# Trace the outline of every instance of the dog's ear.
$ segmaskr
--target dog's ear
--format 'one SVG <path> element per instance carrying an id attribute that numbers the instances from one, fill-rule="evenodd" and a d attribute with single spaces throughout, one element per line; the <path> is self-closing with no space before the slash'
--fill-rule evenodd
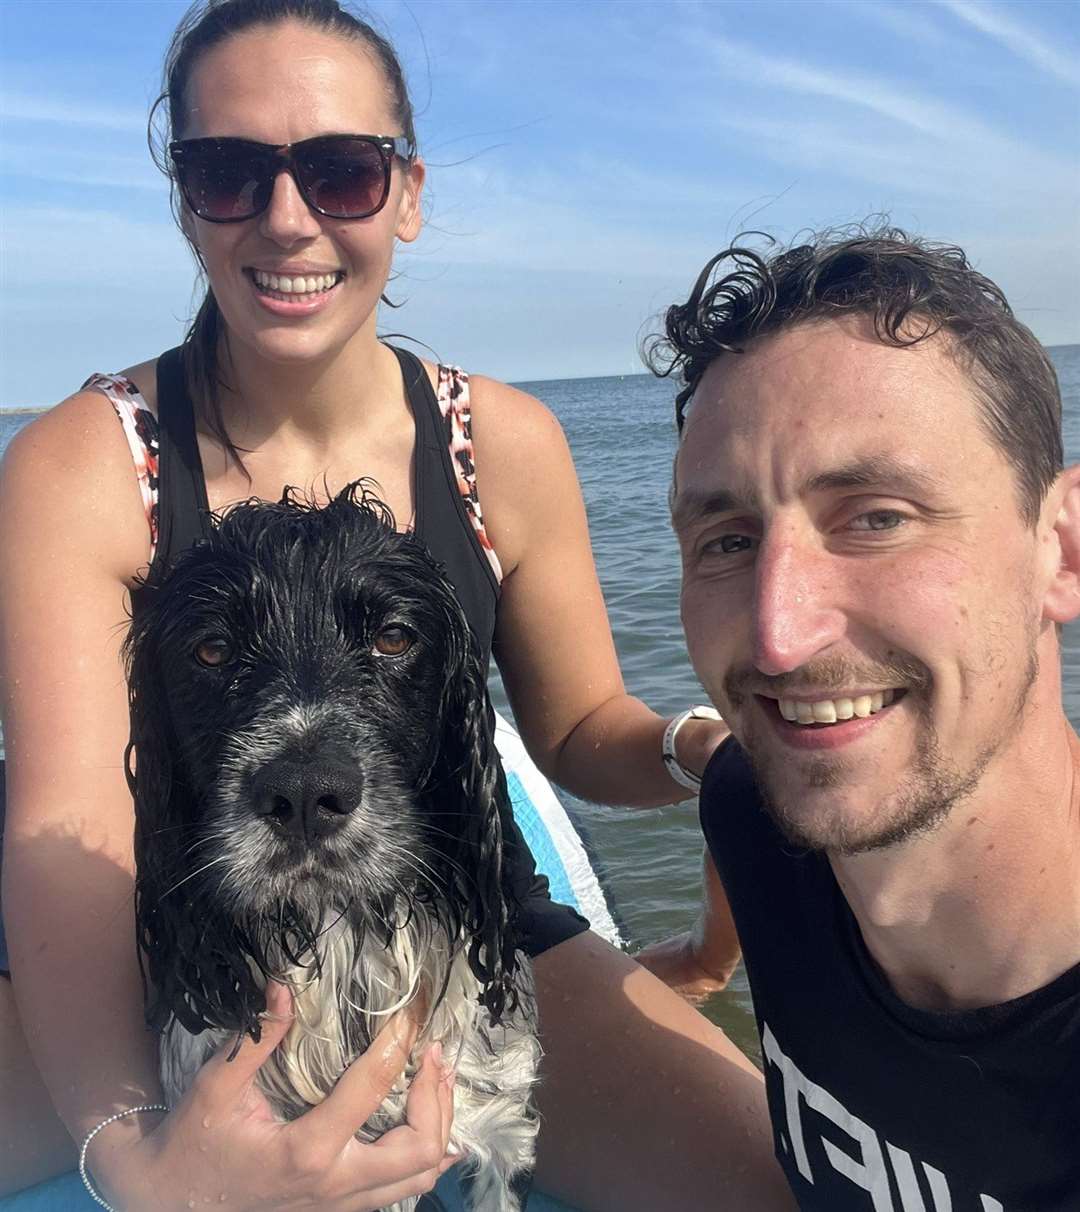
<path id="1" fill-rule="evenodd" d="M 198 868 L 196 798 L 183 772 L 175 729 L 165 689 L 166 680 L 155 638 L 162 628 L 152 608 L 134 622 L 126 643 L 131 731 L 125 758 L 127 776 L 135 807 L 135 909 L 139 959 L 146 995 L 147 1021 L 162 1030 L 173 1016 L 195 1035 L 210 1025 L 245 1030 L 256 1039 L 265 999 L 242 955 L 228 945 L 234 931 L 209 905 L 187 903 L 198 894 L 199 881 L 188 877 Z"/>
<path id="2" fill-rule="evenodd" d="M 166 1024 L 173 999 L 171 953 L 174 924 L 162 908 L 171 875 L 177 871 L 175 860 L 178 837 L 184 833 L 173 760 L 175 741 L 160 671 L 156 667 L 152 626 L 147 625 L 145 613 L 133 623 L 126 645 L 131 732 L 125 755 L 126 772 L 135 807 L 134 843 L 136 866 L 135 905 L 139 959 L 144 981 L 148 1022 L 158 1030 Z"/>
<path id="3" fill-rule="evenodd" d="M 470 966 L 482 986 L 481 1001 L 495 1021 L 517 1005 L 513 979 L 516 971 L 516 919 L 519 906 L 506 859 L 506 837 L 511 810 L 492 734 L 486 694 L 486 682 L 474 638 L 462 619 L 459 634 L 455 638 L 442 699 L 437 752 L 428 782 L 435 819 L 446 822 L 456 817 L 456 847 L 450 847 L 448 879 L 452 887 L 451 902 L 465 907 L 462 925 L 468 938 Z"/>

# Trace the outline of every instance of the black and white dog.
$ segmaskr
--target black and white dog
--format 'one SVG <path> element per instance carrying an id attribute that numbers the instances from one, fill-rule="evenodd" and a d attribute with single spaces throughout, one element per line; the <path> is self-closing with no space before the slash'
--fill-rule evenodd
<path id="1" fill-rule="evenodd" d="M 283 979 L 293 991 L 298 1019 L 259 1077 L 281 1119 L 293 1119 L 322 1100 L 396 1009 L 419 997 L 429 1010 L 415 1053 L 437 1040 L 457 1069 L 451 1142 L 476 1172 L 470 1195 L 475 1212 L 514 1212 L 512 1180 L 532 1166 L 537 1122 L 530 1100 L 539 1060 L 530 969 L 514 945 L 515 901 L 504 857 L 505 797 L 500 795 L 477 648 L 452 589 L 419 540 L 395 532 L 391 515 L 359 483 L 318 509 L 287 494 L 280 504 L 248 502 L 226 511 L 207 540 L 182 555 L 158 584 L 149 584 L 128 641 L 132 731 L 128 773 L 136 801 L 137 923 L 150 988 L 149 1019 L 162 1030 L 162 1075 L 168 1100 L 176 1102 L 210 1054 L 247 1034 L 258 1039 L 267 978 Z M 405 1079 L 359 1134 L 371 1140 L 404 1121 Z"/>

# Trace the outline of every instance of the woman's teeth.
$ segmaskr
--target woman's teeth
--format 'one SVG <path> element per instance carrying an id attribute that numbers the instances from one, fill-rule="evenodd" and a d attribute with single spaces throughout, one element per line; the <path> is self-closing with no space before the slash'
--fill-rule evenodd
<path id="1" fill-rule="evenodd" d="M 257 286 L 261 289 L 284 294 L 296 295 L 322 293 L 336 285 L 342 276 L 340 272 L 307 276 L 285 276 L 254 270 L 252 275 Z"/>
<path id="2" fill-rule="evenodd" d="M 833 724 L 855 718 L 867 718 L 893 702 L 896 692 L 892 689 L 850 698 L 827 699 L 811 702 L 782 699 L 778 700 L 779 711 L 785 720 L 802 725 L 819 724 Z"/>

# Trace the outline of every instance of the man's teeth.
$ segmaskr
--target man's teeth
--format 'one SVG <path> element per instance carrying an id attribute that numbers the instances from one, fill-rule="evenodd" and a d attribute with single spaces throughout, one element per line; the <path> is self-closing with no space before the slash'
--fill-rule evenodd
<path id="1" fill-rule="evenodd" d="M 287 294 L 319 293 L 327 290 L 336 285 L 340 277 L 339 273 L 289 277 L 253 270 L 253 276 L 256 283 L 261 288 Z"/>
<path id="2" fill-rule="evenodd" d="M 889 689 L 882 691 L 850 698 L 825 699 L 812 702 L 800 701 L 782 698 L 778 700 L 779 711 L 785 720 L 803 725 L 816 724 L 832 724 L 854 718 L 866 718 L 892 703 L 895 697 L 895 690 Z"/>

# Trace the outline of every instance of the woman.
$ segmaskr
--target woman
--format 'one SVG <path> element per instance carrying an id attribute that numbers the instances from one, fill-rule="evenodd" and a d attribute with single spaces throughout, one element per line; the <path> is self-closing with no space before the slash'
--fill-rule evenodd
<path id="1" fill-rule="evenodd" d="M 331 494 L 361 473 L 374 478 L 401 525 L 412 519 L 449 567 L 475 631 L 493 644 L 524 740 L 543 771 L 578 794 L 606 802 L 655 805 L 679 796 L 659 757 L 665 723 L 623 692 L 589 549 L 584 510 L 560 427 L 536 401 L 505 386 L 401 359 L 376 339 L 376 314 L 396 242 L 416 239 L 424 174 L 401 72 L 390 46 L 331 0 L 213 0 L 181 26 L 167 62 L 167 94 L 184 231 L 206 272 L 210 288 L 182 357 L 141 364 L 79 392 L 19 435 L 6 458 L 0 496 L 0 638 L 8 767 L 3 904 L 15 986 L 0 980 L 4 1081 L 0 1122 L 8 1189 L 72 1165 L 71 1143 L 98 1129 L 88 1158 L 102 1195 L 118 1209 L 182 1209 L 211 1200 L 235 1209 L 368 1209 L 428 1188 L 447 1164 L 448 1092 L 431 1061 L 413 1083 L 408 1126 L 370 1147 L 350 1135 L 403 1065 L 399 1040 L 363 1056 L 319 1111 L 287 1127 L 268 1121 L 250 1079 L 288 1026 L 289 997 L 275 986 L 262 1043 L 245 1042 L 234 1062 L 212 1061 L 189 1096 L 170 1112 L 128 1112 L 160 1103 L 154 1040 L 145 1029 L 131 918 L 132 808 L 120 763 L 129 726 L 119 650 L 132 581 L 192 514 L 170 498 L 153 511 L 153 418 L 171 396 L 161 435 L 188 468 L 187 488 L 216 509 L 248 496 L 276 499 L 285 484 L 320 485 Z M 785 1207 L 772 1166 L 760 1079 L 725 1039 L 654 978 L 540 900 L 530 906 L 545 1052 L 540 1184 L 587 1207 Z M 442 523 L 419 527 L 420 499 L 440 477 L 422 437 L 437 390 L 455 426 L 456 489 L 473 502 L 466 516 L 443 495 Z M 690 719 L 678 735 L 681 764 L 700 771 L 719 738 L 716 724 Z M 660 1138 L 653 1116 L 669 1091 Z M 147 474 L 132 476 L 132 451 Z"/>

